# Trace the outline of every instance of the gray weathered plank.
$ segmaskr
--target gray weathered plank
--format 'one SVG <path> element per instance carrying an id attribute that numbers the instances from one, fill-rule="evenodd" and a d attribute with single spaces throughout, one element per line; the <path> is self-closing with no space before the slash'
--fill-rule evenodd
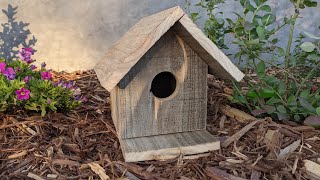
<path id="1" fill-rule="evenodd" d="M 150 160 L 163 160 L 172 158 L 176 157 L 180 155 L 189 155 L 203 153 L 210 151 L 216 150 L 220 148 L 220 142 L 213 136 L 205 130 L 200 130 L 202 131 L 197 131 L 177 133 L 171 134 L 143 137 L 127 139 L 120 139 L 121 148 L 126 162 L 132 162 Z"/>

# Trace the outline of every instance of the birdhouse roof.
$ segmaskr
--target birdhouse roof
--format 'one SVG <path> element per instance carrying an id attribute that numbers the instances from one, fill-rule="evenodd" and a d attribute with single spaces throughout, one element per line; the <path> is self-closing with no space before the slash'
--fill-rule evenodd
<path id="1" fill-rule="evenodd" d="M 242 72 L 238 69 L 222 51 L 209 39 L 206 36 L 183 11 L 179 6 L 177 6 L 142 19 L 136 24 L 115 43 L 107 52 L 103 59 L 97 63 L 94 69 L 102 86 L 110 92 L 139 60 L 169 29 L 173 28 L 175 32 L 179 36 L 197 53 L 199 57 L 209 65 L 209 73 L 222 78 L 240 81 L 244 76 Z"/>

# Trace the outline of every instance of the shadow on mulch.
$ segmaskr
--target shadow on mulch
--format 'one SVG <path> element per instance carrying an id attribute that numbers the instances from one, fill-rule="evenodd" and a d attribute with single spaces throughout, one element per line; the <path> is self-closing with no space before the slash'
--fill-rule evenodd
<path id="1" fill-rule="evenodd" d="M 114 127 L 112 123 L 108 92 L 101 87 L 93 70 L 81 73 L 59 73 L 55 75 L 55 79 L 75 79 L 83 94 L 87 96 L 88 100 L 82 107 L 67 114 L 49 114 L 43 118 L 38 115 L 28 116 L 9 115 L 1 114 L 0 119 L 0 179 L 88 179 L 94 179 L 105 178 L 104 173 L 112 179 L 120 178 L 125 179 L 216 179 L 243 179 L 299 179 L 308 178 L 303 167 L 303 160 L 308 159 L 315 161 L 319 158 L 320 146 L 320 133 L 312 128 L 293 124 L 277 124 L 268 119 L 258 121 L 241 136 L 236 140 L 217 151 L 210 152 L 209 156 L 191 160 L 183 159 L 182 156 L 166 161 L 150 161 L 135 163 L 125 163 L 121 151 Z M 219 106 L 228 103 L 226 96 L 228 89 L 223 81 L 219 81 L 210 76 L 208 92 L 208 131 L 217 136 L 223 141 L 240 131 L 249 123 L 242 123 L 232 118 L 227 117 L 219 111 Z M 100 174 L 95 166 L 97 163 L 101 167 Z"/>

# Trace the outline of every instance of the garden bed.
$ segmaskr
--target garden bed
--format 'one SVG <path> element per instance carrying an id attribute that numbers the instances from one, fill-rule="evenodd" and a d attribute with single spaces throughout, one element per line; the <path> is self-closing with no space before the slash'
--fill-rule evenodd
<path id="1" fill-rule="evenodd" d="M 236 179 L 281 179 L 305 179 L 310 178 L 310 171 L 303 166 L 309 160 L 320 163 L 320 132 L 311 127 L 299 125 L 292 122 L 275 123 L 271 118 L 260 119 L 247 118 L 245 114 L 238 110 L 241 114 L 232 115 L 234 109 L 230 109 L 225 105 L 229 103 L 227 98 L 233 91 L 222 81 L 215 80 L 212 76 L 208 77 L 208 131 L 217 136 L 221 140 L 222 150 L 211 152 L 206 156 L 195 159 L 185 159 L 181 156 L 167 161 L 151 161 L 135 163 L 125 163 L 111 118 L 109 93 L 100 86 L 98 79 L 93 71 L 65 73 L 54 73 L 54 79 L 76 80 L 77 85 L 88 100 L 79 108 L 67 114 L 49 113 L 43 117 L 37 114 L 26 114 L 20 111 L 13 114 L 0 114 L 0 179 L 22 179 L 26 178 L 35 179 L 99 179 L 115 178 L 142 179 Z"/>

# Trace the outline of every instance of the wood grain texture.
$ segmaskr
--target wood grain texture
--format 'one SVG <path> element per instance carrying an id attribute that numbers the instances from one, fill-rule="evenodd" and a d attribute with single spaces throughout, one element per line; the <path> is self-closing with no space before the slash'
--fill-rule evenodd
<path id="1" fill-rule="evenodd" d="M 178 35 L 202 58 L 209 66 L 209 73 L 225 79 L 231 79 L 239 81 L 245 76 L 230 60 L 211 40 L 207 38 L 205 34 L 197 27 L 187 15 L 184 15 L 174 26 L 173 28 Z"/>
<path id="2" fill-rule="evenodd" d="M 114 45 L 108 50 L 105 56 L 94 68 L 102 86 L 110 92 L 140 59 L 161 37 L 165 33 L 173 26 L 175 22 L 179 20 L 184 14 L 181 8 L 177 6 L 177 7 L 172 8 L 142 19 L 136 24 Z"/>
<path id="3" fill-rule="evenodd" d="M 178 156 L 182 154 L 183 155 L 197 154 L 206 152 L 216 150 L 220 148 L 220 142 L 206 130 L 197 131 L 178 133 L 162 135 L 135 138 L 127 139 L 120 139 L 121 148 L 126 162 L 131 162 L 151 160 L 163 160 L 173 158 Z"/>
<path id="4" fill-rule="evenodd" d="M 187 44 L 170 29 L 141 59 L 120 82 L 111 92 L 112 115 L 118 134 L 122 138 L 128 138 L 154 135 L 205 129 L 207 111 L 207 92 L 206 88 L 207 80 L 207 71 L 208 67 Z M 175 76 L 177 84 L 175 92 L 167 98 L 156 98 L 150 90 L 153 78 L 158 74 L 165 71 L 171 73 Z"/>

